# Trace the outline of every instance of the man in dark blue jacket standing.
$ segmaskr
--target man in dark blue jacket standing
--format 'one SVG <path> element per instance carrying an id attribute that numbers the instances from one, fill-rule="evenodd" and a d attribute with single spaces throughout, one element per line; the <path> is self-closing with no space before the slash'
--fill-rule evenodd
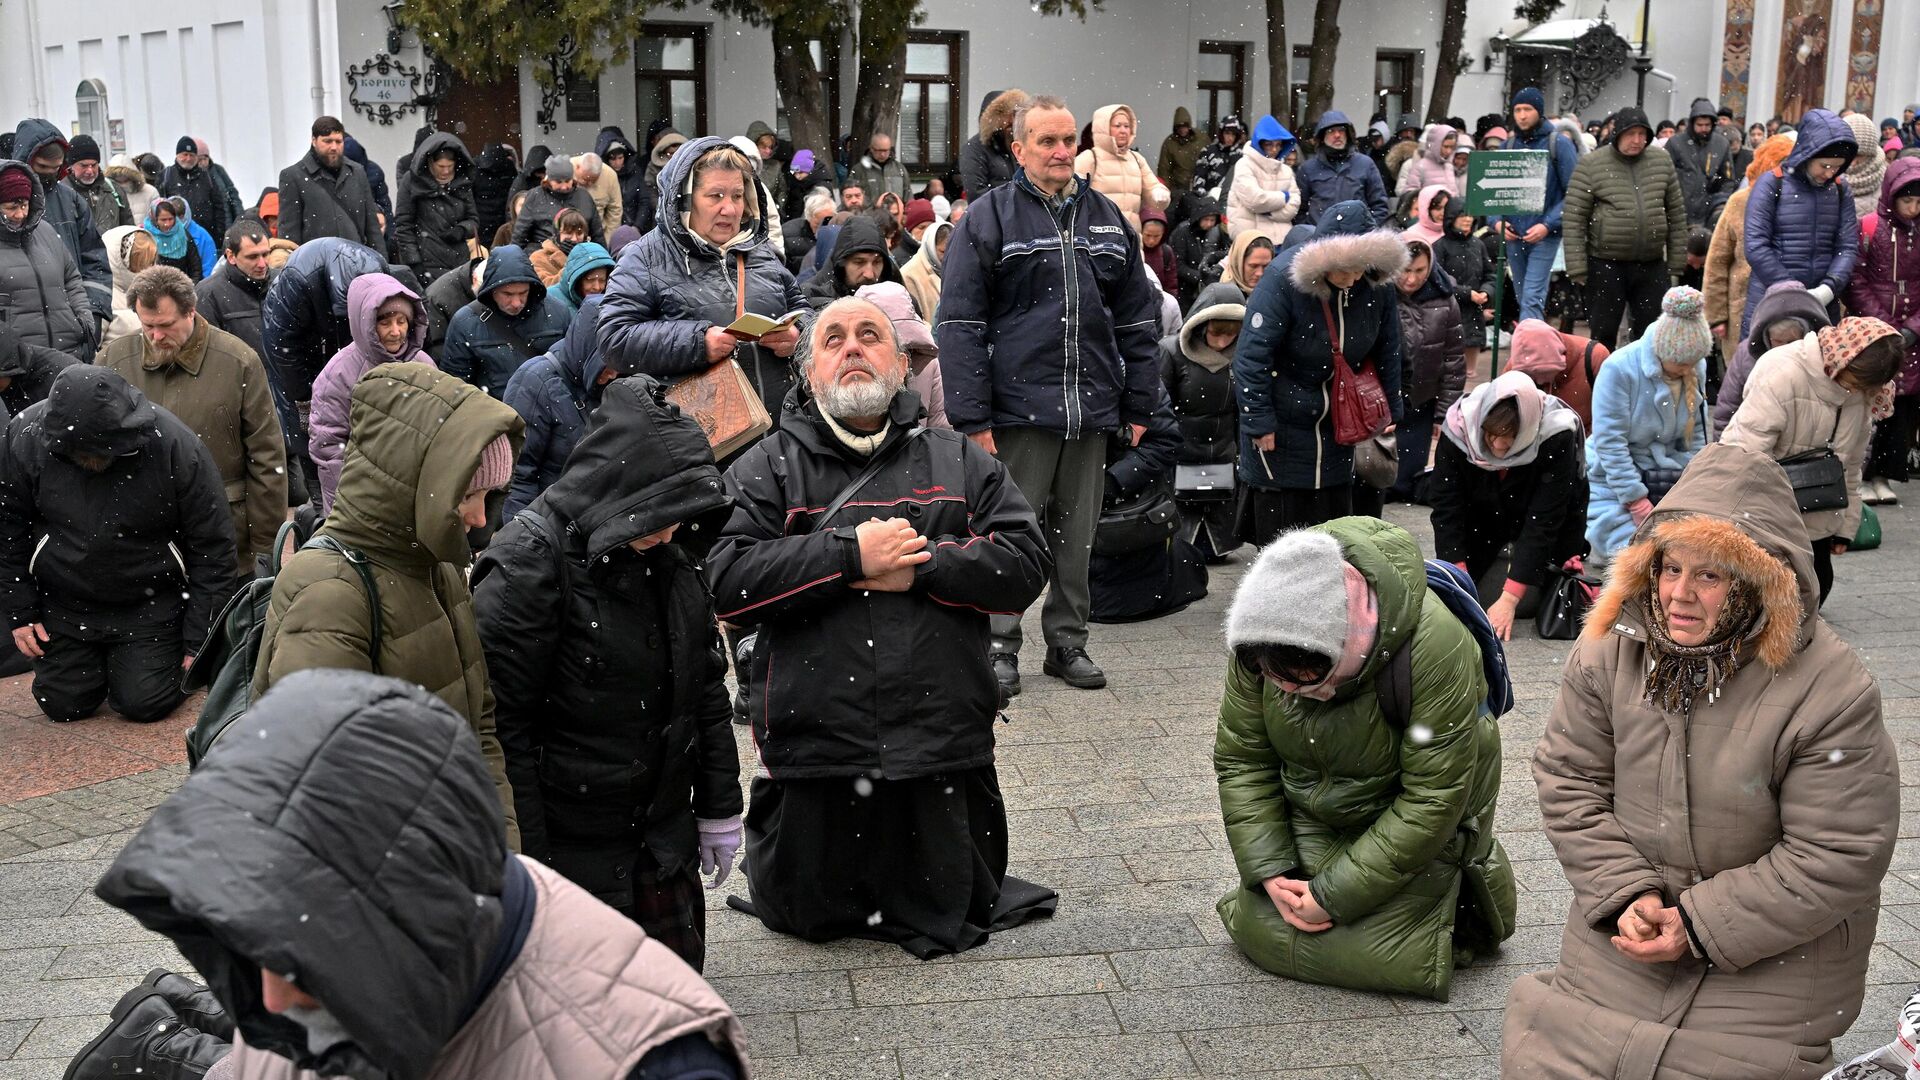
<path id="1" fill-rule="evenodd" d="M 1355 129 L 1342 111 L 1330 110 L 1322 114 L 1315 126 L 1316 152 L 1300 164 L 1296 172 L 1296 180 L 1300 190 L 1301 207 L 1294 224 L 1314 224 L 1332 207 L 1345 201 L 1360 201 L 1366 205 L 1376 227 L 1386 224 L 1389 208 L 1387 189 L 1373 160 L 1367 154 L 1354 152 Z"/>
<path id="2" fill-rule="evenodd" d="M 1090 601 L 1087 570 L 1102 499 L 1108 435 L 1125 427 L 1135 443 L 1151 418 L 1160 392 L 1157 363 L 1158 300 L 1142 269 L 1139 239 L 1115 205 L 1072 172 L 1079 127 L 1061 99 L 1041 95 L 1016 113 L 1011 140 L 1019 167 L 1013 180 L 974 201 L 948 244 L 937 335 L 950 423 L 1004 463 L 1041 522 L 1054 564 L 1042 622 L 1048 648 L 1043 670 L 1081 689 L 1104 688 L 1107 679 L 1085 652 Z M 1020 692 L 1017 658 L 1022 638 L 1019 615 L 995 615 L 992 621 L 994 673 L 1009 695 Z"/>
<path id="3" fill-rule="evenodd" d="M 1519 301 L 1518 320 L 1543 319 L 1553 269 L 1561 244 L 1563 202 L 1578 158 L 1572 143 L 1556 134 L 1555 126 L 1545 119 L 1545 97 L 1539 88 L 1527 87 L 1517 92 L 1512 103 L 1514 131 L 1503 147 L 1509 150 L 1544 150 L 1550 154 L 1544 213 L 1536 215 L 1508 215 L 1501 223 L 1507 258 Z"/>

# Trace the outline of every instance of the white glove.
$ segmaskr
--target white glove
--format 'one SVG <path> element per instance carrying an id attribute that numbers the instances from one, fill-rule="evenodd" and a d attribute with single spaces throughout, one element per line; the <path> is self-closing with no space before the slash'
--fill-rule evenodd
<path id="1" fill-rule="evenodd" d="M 1821 284 L 1812 288 L 1809 292 L 1823 307 L 1831 305 L 1834 299 L 1834 293 L 1831 287 L 1825 284 Z"/>

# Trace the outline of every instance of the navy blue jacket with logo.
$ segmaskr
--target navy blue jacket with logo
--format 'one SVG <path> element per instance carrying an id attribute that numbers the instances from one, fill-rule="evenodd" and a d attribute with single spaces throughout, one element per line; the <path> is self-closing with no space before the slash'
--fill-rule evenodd
<path id="1" fill-rule="evenodd" d="M 1125 423 L 1149 424 L 1159 395 L 1158 357 L 1159 301 L 1142 265 L 1139 239 L 1116 206 L 1081 177 L 1057 208 L 1018 170 L 1012 183 L 998 186 L 972 204 L 950 239 L 943 275 L 938 340 L 948 419 L 965 434 L 1000 427 L 1037 427 L 1069 437 L 1112 432 Z"/>

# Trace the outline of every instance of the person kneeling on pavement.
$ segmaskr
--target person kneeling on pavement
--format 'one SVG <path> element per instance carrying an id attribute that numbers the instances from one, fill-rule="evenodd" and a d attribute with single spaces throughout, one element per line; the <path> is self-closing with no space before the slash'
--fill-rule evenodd
<path id="1" fill-rule="evenodd" d="M 724 654 L 698 561 L 732 508 L 700 425 L 664 401 L 664 385 L 640 375 L 607 383 L 590 432 L 574 448 L 560 477 L 501 528 L 473 571 L 474 602 L 525 854 L 555 869 L 640 925 L 698 971 L 704 960 L 705 910 L 698 875 L 704 864 L 716 888 L 728 878 L 742 835 L 738 756 L 731 728 Z"/>
<path id="2" fill-rule="evenodd" d="M 73 1060 L 67 1079 L 309 1080 L 323 1075 L 390 1080 L 532 1080 L 538 1078 L 729 1080 L 748 1075 L 745 1032 L 724 1001 L 668 948 L 541 862 L 510 853 L 490 771 L 465 721 L 431 693 L 409 682 L 358 672 L 318 669 L 291 676 L 262 699 L 126 845 L 95 888 L 100 898 L 170 940 L 211 985 L 211 996 L 184 979 L 157 971 L 113 1007 L 113 1023 Z"/>
<path id="3" fill-rule="evenodd" d="M 800 374 L 772 433 L 740 456 L 726 474 L 735 509 L 707 563 L 721 620 L 759 632 L 744 679 L 753 685 L 752 727 L 765 774 L 753 780 L 745 833 L 752 904 L 731 900 L 775 930 L 820 942 L 850 935 L 895 942 L 923 959 L 968 949 L 1034 915 L 1050 913 L 1056 898 L 1049 890 L 1007 876 L 1007 819 L 996 776 L 992 727 L 1001 696 L 989 661 L 989 615 L 1020 612 L 1040 594 L 1051 568 L 1047 548 L 1032 511 L 1003 464 L 956 432 L 926 428 L 919 396 L 906 387 L 909 365 L 885 311 L 866 300 L 844 297 L 826 306 L 801 340 Z"/>
<path id="4" fill-rule="evenodd" d="M 1176 612 L 1207 595 L 1208 575 L 1201 552 L 1181 535 L 1180 521 L 1174 500 L 1174 474 L 1183 443 L 1181 426 L 1164 398 L 1136 445 L 1118 434 L 1110 435 L 1101 520 L 1096 529 L 1089 569 L 1092 620 L 1097 622 L 1116 623 L 1150 619 Z"/>
<path id="5" fill-rule="evenodd" d="M 17 649 L 34 660 L 33 697 L 48 718 L 60 723 L 92 716 L 105 700 L 124 718 L 142 723 L 164 719 L 181 700 L 180 675 L 235 586 L 234 534 L 222 477 L 207 447 L 191 429 L 108 368 L 76 363 L 56 375 L 46 400 L 26 408 L 8 424 L 0 454 L 0 597 Z"/>
<path id="6" fill-rule="evenodd" d="M 1260 552 L 1229 609 L 1225 633 L 1231 657 L 1213 758 L 1226 830 L 1240 880 L 1216 905 L 1231 938 L 1251 960 L 1273 973 L 1305 982 L 1448 999 L 1453 969 L 1494 948 L 1512 931 L 1516 900 L 1512 869 L 1492 831 L 1502 763 L 1498 725 L 1484 704 L 1488 688 L 1478 639 L 1427 586 L 1426 567 L 1413 536 L 1376 518 L 1349 517 L 1283 535 Z M 1376 685 L 1400 649 L 1410 649 L 1409 716 L 1391 717 Z"/>

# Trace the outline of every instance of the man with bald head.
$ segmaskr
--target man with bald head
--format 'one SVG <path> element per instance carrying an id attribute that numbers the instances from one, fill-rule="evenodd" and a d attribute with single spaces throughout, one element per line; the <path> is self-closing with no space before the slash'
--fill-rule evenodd
<path id="1" fill-rule="evenodd" d="M 923 427 L 924 408 L 907 383 L 909 366 L 886 313 L 864 299 L 835 299 L 815 317 L 794 358 L 803 376 L 773 432 L 735 461 L 726 478 L 736 507 L 707 562 L 721 620 L 758 631 L 748 672 L 755 698 L 750 720 L 765 773 L 754 781 L 745 825 L 752 904 L 732 900 L 776 930 L 819 942 L 851 935 L 893 941 L 924 959 L 972 948 L 991 933 L 1052 910 L 1053 892 L 1007 876 L 1006 816 L 993 763 L 993 720 L 1002 700 L 988 657 L 991 614 L 1020 612 L 1039 595 L 1051 568 L 1046 545 L 1031 510 L 1001 463 L 960 434 Z"/>

